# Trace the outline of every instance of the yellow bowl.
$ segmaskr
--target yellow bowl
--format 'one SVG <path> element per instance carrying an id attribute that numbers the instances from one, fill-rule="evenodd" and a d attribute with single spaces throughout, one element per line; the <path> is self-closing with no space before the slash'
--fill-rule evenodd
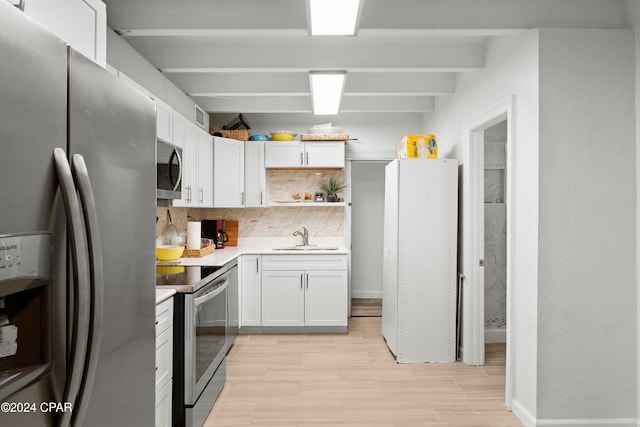
<path id="1" fill-rule="evenodd" d="M 271 132 L 272 140 L 275 141 L 290 141 L 294 140 L 295 136 L 297 135 L 296 133 L 286 132 L 273 132 L 272 134 Z"/>
<path id="2" fill-rule="evenodd" d="M 156 274 L 166 275 L 179 274 L 184 272 L 186 267 L 182 266 L 156 266 Z"/>
<path id="3" fill-rule="evenodd" d="M 156 247 L 156 258 L 161 261 L 169 261 L 176 260 L 181 257 L 184 251 L 184 246 L 180 245 L 167 245 L 163 246 Z"/>

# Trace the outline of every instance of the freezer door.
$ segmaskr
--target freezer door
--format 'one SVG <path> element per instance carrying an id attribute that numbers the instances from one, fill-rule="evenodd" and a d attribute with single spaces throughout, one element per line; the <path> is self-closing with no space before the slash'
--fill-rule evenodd
<path id="1" fill-rule="evenodd" d="M 66 45 L 8 2 L 0 1 L 0 112 L 0 181 L 4 184 L 0 196 L 0 235 L 53 232 L 53 247 L 54 261 L 47 260 L 53 264 L 50 300 L 41 313 L 54 312 L 53 324 L 49 325 L 53 336 L 47 344 L 53 368 L 48 375 L 6 399 L 16 402 L 58 402 L 61 398 L 66 377 L 66 273 L 66 220 L 59 195 L 53 157 L 54 148 L 66 148 L 67 76 Z M 0 413 L 0 423 L 3 427 L 14 426 L 44 426 L 53 424 L 52 414 L 39 411 L 31 413 Z M 62 345 L 55 347 L 56 341 Z"/>
<path id="2" fill-rule="evenodd" d="M 397 355 L 398 331 L 398 262 L 399 194 L 400 187 L 399 174 L 399 162 L 396 160 L 389 163 L 385 168 L 384 224 L 383 235 L 383 283 L 382 314 L 382 333 L 392 354 Z"/>
<path id="3" fill-rule="evenodd" d="M 97 426 L 131 425 L 144 426 L 154 424 L 155 402 L 155 220 L 156 209 L 155 116 L 155 104 L 77 52 L 69 50 L 69 151 L 71 155 L 80 154 L 84 159 L 93 191 L 101 240 L 104 286 L 102 305 L 104 316 L 98 362 L 85 420 L 86 425 Z"/>

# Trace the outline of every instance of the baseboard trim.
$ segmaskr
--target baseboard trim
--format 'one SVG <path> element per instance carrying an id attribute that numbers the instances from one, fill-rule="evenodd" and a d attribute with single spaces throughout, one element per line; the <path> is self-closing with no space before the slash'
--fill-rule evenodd
<path id="1" fill-rule="evenodd" d="M 352 290 L 351 294 L 351 298 L 362 299 L 381 299 L 382 297 L 382 292 L 380 291 L 360 291 Z"/>
<path id="2" fill-rule="evenodd" d="M 511 407 L 512 411 L 526 427 L 551 427 L 574 426 L 615 427 L 640 427 L 640 420 L 633 418 L 594 419 L 537 419 L 521 404 L 514 398 L 511 403 Z"/>
<path id="3" fill-rule="evenodd" d="M 609 427 L 636 427 L 638 424 L 638 420 L 634 418 L 616 418 L 612 419 L 541 419 L 537 420 L 537 426 L 553 427 L 570 426 L 586 426 Z"/>

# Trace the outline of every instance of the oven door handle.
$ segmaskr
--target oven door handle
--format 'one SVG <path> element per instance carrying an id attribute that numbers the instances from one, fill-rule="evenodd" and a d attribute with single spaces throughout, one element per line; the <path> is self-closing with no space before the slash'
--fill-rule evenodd
<path id="1" fill-rule="evenodd" d="M 220 286 L 212 290 L 208 291 L 203 295 L 194 299 L 194 306 L 196 307 L 201 305 L 214 298 L 226 290 L 230 279 L 225 279 Z"/>

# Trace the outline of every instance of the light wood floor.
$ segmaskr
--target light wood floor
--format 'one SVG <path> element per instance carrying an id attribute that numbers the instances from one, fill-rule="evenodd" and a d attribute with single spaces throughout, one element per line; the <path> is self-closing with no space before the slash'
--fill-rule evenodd
<path id="1" fill-rule="evenodd" d="M 356 317 L 382 317 L 382 298 L 375 299 L 367 298 L 352 298 L 351 303 L 351 316 Z"/>
<path id="2" fill-rule="evenodd" d="M 252 335 L 240 335 L 229 354 L 227 383 L 204 426 L 308 426 L 405 427 L 431 426 L 466 427 L 519 426 L 523 425 L 504 407 L 504 372 L 505 354 L 504 345 L 487 345 L 487 364 L 482 367 L 470 367 L 460 363 L 416 364 L 396 364 L 381 335 L 381 317 L 358 317 L 350 319 L 348 334 Z"/>

